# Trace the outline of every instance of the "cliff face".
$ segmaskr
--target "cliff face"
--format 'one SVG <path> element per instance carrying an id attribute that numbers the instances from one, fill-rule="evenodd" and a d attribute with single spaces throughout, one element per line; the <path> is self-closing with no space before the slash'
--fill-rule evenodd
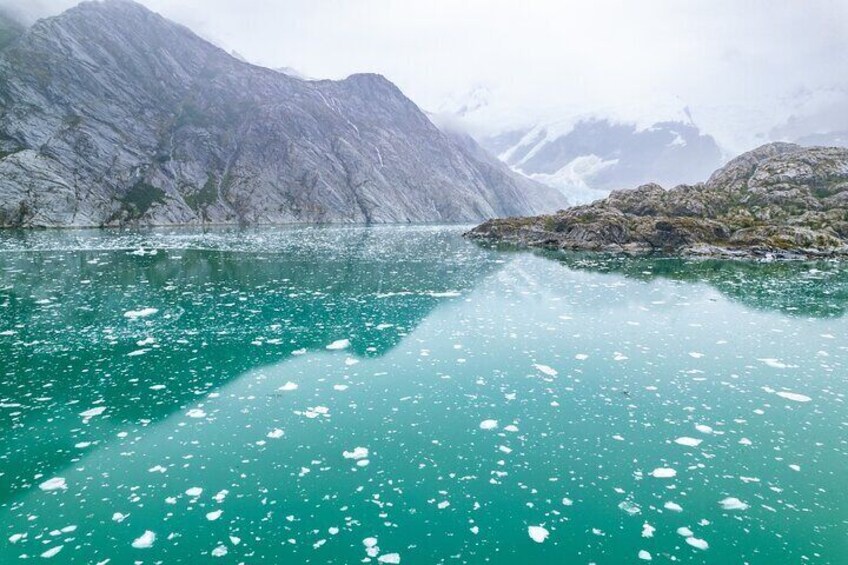
<path id="1" fill-rule="evenodd" d="M 89 226 L 133 224 L 153 225 L 223 223 L 475 221 L 498 216 L 552 212 L 565 204 L 561 194 L 518 176 L 470 142 L 443 133 L 389 81 L 379 75 L 354 75 L 343 81 L 305 81 L 240 61 L 183 28 L 127 0 L 84 3 L 56 17 L 40 21 L 0 50 L 0 226 Z"/>
<path id="2" fill-rule="evenodd" d="M 474 238 L 553 248 L 615 252 L 651 252 L 743 256 L 803 256 L 848 254 L 848 149 L 819 147 L 807 148 L 791 144 L 773 143 L 741 155 L 713 174 L 706 183 L 679 186 L 668 191 L 652 183 L 633 190 L 615 191 L 607 198 L 588 205 L 570 208 L 553 215 L 489 221 L 467 234 Z"/>

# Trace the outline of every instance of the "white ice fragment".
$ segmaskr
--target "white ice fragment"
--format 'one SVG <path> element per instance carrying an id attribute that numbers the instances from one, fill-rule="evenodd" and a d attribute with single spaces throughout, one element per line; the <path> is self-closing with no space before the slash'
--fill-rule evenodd
<path id="1" fill-rule="evenodd" d="M 185 494 L 191 497 L 198 497 L 202 494 L 203 490 L 201 487 L 191 487 L 185 491 Z"/>
<path id="2" fill-rule="evenodd" d="M 650 475 L 656 478 L 671 478 L 675 477 L 677 473 L 675 469 L 666 467 L 655 468 L 650 474 Z"/>
<path id="3" fill-rule="evenodd" d="M 590 357 L 587 354 L 579 353 L 574 356 L 576 360 L 580 360 L 581 361 L 586 360 Z"/>
<path id="4" fill-rule="evenodd" d="M 350 339 L 340 339 L 342 340 L 337 340 L 333 342 L 326 346 L 326 349 L 331 350 L 342 350 L 348 348 L 350 345 Z"/>
<path id="5" fill-rule="evenodd" d="M 777 359 L 771 358 L 762 358 L 757 360 L 772 368 L 779 369 L 794 368 L 794 366 L 785 363 Z"/>
<path id="6" fill-rule="evenodd" d="M 653 537 L 656 528 L 647 522 L 643 524 L 642 534 L 641 532 L 642 537 L 649 538 Z"/>
<path id="7" fill-rule="evenodd" d="M 549 531 L 545 528 L 541 526 L 528 526 L 528 534 L 532 540 L 538 543 L 543 543 L 549 536 Z"/>
<path id="8" fill-rule="evenodd" d="M 684 436 L 676 439 L 674 441 L 676 444 L 688 447 L 696 447 L 700 445 L 703 440 Z"/>
<path id="9" fill-rule="evenodd" d="M 743 502 L 739 499 L 734 497 L 728 497 L 718 502 L 724 510 L 745 510 L 749 508 L 749 505 Z"/>
<path id="10" fill-rule="evenodd" d="M 358 460 L 367 458 L 369 455 L 369 450 L 364 447 L 356 447 L 351 451 L 344 451 L 343 454 L 344 458 Z"/>
<path id="11" fill-rule="evenodd" d="M 687 537 L 686 542 L 690 545 L 700 550 L 704 550 L 708 549 L 709 545 L 705 540 L 693 537 Z"/>
<path id="12" fill-rule="evenodd" d="M 228 549 L 225 545 L 221 544 L 214 548 L 210 554 L 214 557 L 222 557 L 228 555 Z"/>
<path id="13" fill-rule="evenodd" d="M 266 437 L 270 438 L 271 439 L 278 439 L 284 436 L 284 432 L 282 429 L 276 428 L 275 429 L 267 433 Z"/>
<path id="14" fill-rule="evenodd" d="M 40 489 L 46 491 L 52 491 L 62 489 L 66 489 L 67 487 L 65 479 L 60 477 L 55 477 L 43 482 L 39 485 Z"/>
<path id="15" fill-rule="evenodd" d="M 395 565 L 399 564 L 401 561 L 400 555 L 397 553 L 389 553 L 378 557 L 378 562 L 381 563 Z"/>
<path id="16" fill-rule="evenodd" d="M 648 551 L 644 550 L 640 550 L 638 554 L 638 558 L 642 560 L 650 561 L 652 560 L 652 556 L 651 555 Z"/>
<path id="17" fill-rule="evenodd" d="M 498 428 L 498 421 L 493 419 L 488 419 L 482 421 L 479 425 L 480 429 L 485 430 L 492 430 Z"/>
<path id="18" fill-rule="evenodd" d="M 775 394 L 785 399 L 797 402 L 809 402 L 812 400 L 811 397 L 802 394 L 786 391 L 780 391 Z"/>
<path id="19" fill-rule="evenodd" d="M 187 417 L 199 419 L 200 418 L 205 418 L 207 415 L 205 411 L 201 409 L 197 408 L 189 410 L 186 414 Z"/>
<path id="20" fill-rule="evenodd" d="M 159 312 L 157 308 L 142 308 L 138 310 L 131 310 L 124 313 L 124 317 L 130 320 L 134 320 L 151 316 Z"/>
<path id="21" fill-rule="evenodd" d="M 678 512 L 682 512 L 683 508 L 678 504 L 674 502 L 669 501 L 664 504 L 664 508 L 671 511 Z"/>
<path id="22" fill-rule="evenodd" d="M 128 516 L 128 514 L 124 514 L 120 512 L 114 512 L 111 519 L 117 523 L 120 523 L 125 520 Z"/>
<path id="23" fill-rule="evenodd" d="M 156 534 L 148 529 L 139 537 L 132 542 L 132 547 L 138 549 L 146 549 L 152 547 L 154 543 L 156 538 Z"/>
<path id="24" fill-rule="evenodd" d="M 557 376 L 558 372 L 554 369 L 549 366 L 540 364 L 534 364 L 533 367 L 544 374 L 551 376 Z"/>
<path id="25" fill-rule="evenodd" d="M 62 545 L 58 545 L 47 550 L 39 555 L 43 558 L 51 558 L 58 554 L 62 550 L 64 546 Z"/>
<path id="26" fill-rule="evenodd" d="M 89 419 L 93 417 L 101 415 L 107 408 L 104 406 L 98 406 L 85 411 L 78 414 L 85 419 Z"/>
<path id="27" fill-rule="evenodd" d="M 218 519 L 222 515 L 223 511 L 223 510 L 218 509 L 220 510 L 211 511 L 206 514 L 206 518 L 210 521 L 214 521 Z"/>
<path id="28" fill-rule="evenodd" d="M 287 392 L 297 390 L 299 385 L 293 382 L 289 381 L 277 389 L 279 391 Z"/>

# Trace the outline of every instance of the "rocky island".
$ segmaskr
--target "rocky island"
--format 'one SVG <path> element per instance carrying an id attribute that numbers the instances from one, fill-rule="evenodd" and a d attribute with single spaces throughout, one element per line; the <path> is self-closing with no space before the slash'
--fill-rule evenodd
<path id="1" fill-rule="evenodd" d="M 647 184 L 632 190 L 614 191 L 606 198 L 587 205 L 572 207 L 550 215 L 489 220 L 466 234 L 470 238 L 529 247 L 621 253 L 659 253 L 681 255 L 790 258 L 848 256 L 848 148 L 807 147 L 786 143 L 771 143 L 739 156 L 717 171 L 704 183 L 681 185 L 669 190 L 655 184 Z"/>

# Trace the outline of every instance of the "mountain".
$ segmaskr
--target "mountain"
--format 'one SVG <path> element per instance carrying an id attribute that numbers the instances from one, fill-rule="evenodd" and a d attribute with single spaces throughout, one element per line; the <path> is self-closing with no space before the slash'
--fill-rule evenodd
<path id="1" fill-rule="evenodd" d="M 615 191 L 606 199 L 546 216 L 489 221 L 468 233 L 473 238 L 549 248 L 613 252 L 657 252 L 683 254 L 757 257 L 766 256 L 782 257 L 848 255 L 848 149 L 832 147 L 805 148 L 796 144 L 772 143 L 737 157 L 716 172 L 704 183 L 680 186 L 668 191 L 655 184 L 644 185 L 634 190 Z"/>
<path id="2" fill-rule="evenodd" d="M 639 128 L 636 124 L 614 122 L 608 119 L 588 118 L 567 126 L 547 125 L 504 132 L 497 135 L 479 139 L 480 143 L 516 170 L 538 181 L 559 189 L 575 202 L 591 201 L 606 195 L 612 190 L 652 182 L 673 186 L 682 183 L 692 183 L 706 176 L 722 163 L 722 152 L 714 138 L 703 133 L 690 121 L 669 121 L 656 123 L 646 128 Z"/>
<path id="3" fill-rule="evenodd" d="M 0 226 L 75 226 L 325 222 L 469 222 L 492 217 L 553 211 L 565 204 L 560 193 L 518 176 L 473 143 L 442 132 L 386 78 L 371 74 L 354 75 L 342 81 L 307 81 L 240 61 L 186 29 L 128 0 L 86 2 L 56 17 L 38 21 L 0 51 Z"/>

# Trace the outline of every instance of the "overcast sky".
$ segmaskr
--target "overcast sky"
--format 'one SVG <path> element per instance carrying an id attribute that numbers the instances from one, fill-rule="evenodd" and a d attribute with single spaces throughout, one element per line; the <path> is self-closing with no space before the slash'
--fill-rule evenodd
<path id="1" fill-rule="evenodd" d="M 489 105 L 468 118 L 470 126 L 489 131 L 546 120 L 572 121 L 580 116 L 597 115 L 643 123 L 682 116 L 688 106 L 694 121 L 732 151 L 744 150 L 771 137 L 791 137 L 823 129 L 848 129 L 848 0 L 658 0 L 624 1 L 602 0 L 426 0 L 140 0 L 144 4 L 230 50 L 236 50 L 252 62 L 274 67 L 289 66 L 313 77 L 340 78 L 354 72 L 380 72 L 392 80 L 423 108 L 437 112 L 461 106 L 471 93 Z M 0 5 L 25 10 L 32 16 L 54 14 L 73 4 L 74 0 L 0 0 Z"/>

